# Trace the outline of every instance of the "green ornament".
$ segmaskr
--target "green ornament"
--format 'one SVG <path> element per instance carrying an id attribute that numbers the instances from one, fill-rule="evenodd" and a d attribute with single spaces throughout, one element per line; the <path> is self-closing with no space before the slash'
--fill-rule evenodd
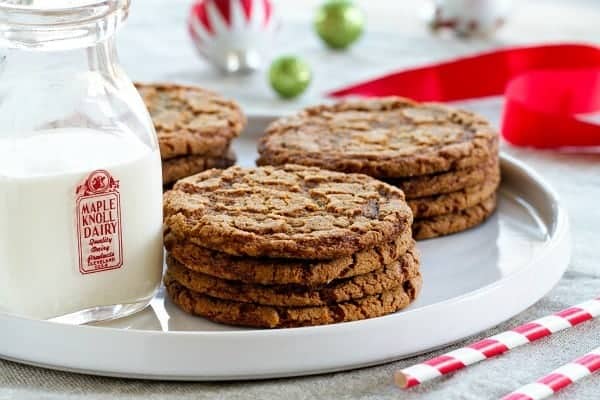
<path id="1" fill-rule="evenodd" d="M 275 60 L 271 65 L 269 71 L 269 81 L 274 90 L 283 98 L 289 99 L 296 97 L 304 92 L 309 85 L 312 77 L 312 73 L 309 65 L 298 57 L 292 56 L 284 56 Z"/>
<path id="2" fill-rule="evenodd" d="M 328 0 L 319 8 L 314 23 L 316 31 L 320 37 L 330 48 L 337 49 L 345 49 L 353 43 L 362 35 L 365 24 L 365 16 L 361 9 L 350 0 Z"/>

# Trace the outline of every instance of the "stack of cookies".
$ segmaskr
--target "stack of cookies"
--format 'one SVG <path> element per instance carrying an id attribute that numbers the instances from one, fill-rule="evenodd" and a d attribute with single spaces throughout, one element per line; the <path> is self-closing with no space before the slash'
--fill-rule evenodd
<path id="1" fill-rule="evenodd" d="M 498 134 L 486 120 L 474 113 L 449 108 L 438 104 L 419 103 L 403 98 L 394 97 L 369 100 L 346 101 L 335 104 L 308 108 L 296 115 L 278 120 L 269 126 L 259 144 L 259 165 L 280 165 L 291 163 L 324 168 L 337 171 L 363 173 L 400 187 L 404 192 L 414 215 L 413 235 L 417 239 L 425 239 L 462 231 L 482 222 L 493 213 L 496 205 L 496 193 L 500 180 L 498 148 Z"/>
<path id="2" fill-rule="evenodd" d="M 400 189 L 364 175 L 339 173 L 312 167 L 286 165 L 274 167 L 214 169 L 180 180 L 164 195 L 165 235 L 168 268 L 165 278 L 167 292 L 172 301 L 185 311 L 217 322 L 235 325 L 272 328 L 318 325 L 375 317 L 394 312 L 409 305 L 418 294 L 422 283 L 419 268 L 419 258 L 411 233 L 412 214 Z"/>
<path id="3" fill-rule="evenodd" d="M 149 111 L 156 129 L 162 161 L 163 185 L 168 188 L 177 180 L 211 168 L 225 168 L 234 164 L 237 159 L 230 148 L 231 141 L 243 130 L 246 120 L 239 106 L 234 102 L 227 100 L 212 92 L 196 87 L 171 84 L 138 84 L 136 86 Z"/>

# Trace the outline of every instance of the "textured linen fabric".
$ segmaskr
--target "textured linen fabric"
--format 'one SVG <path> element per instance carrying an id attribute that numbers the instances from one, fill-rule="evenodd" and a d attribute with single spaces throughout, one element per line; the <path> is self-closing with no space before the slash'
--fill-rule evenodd
<path id="1" fill-rule="evenodd" d="M 310 18 L 318 1 L 279 0 L 277 4 L 283 17 L 283 27 L 274 52 L 301 54 L 313 67 L 316 76 L 309 92 L 298 101 L 284 102 L 277 100 L 267 86 L 264 72 L 242 77 L 225 77 L 204 64 L 195 54 L 188 40 L 184 22 L 190 2 L 185 0 L 142 0 L 133 2 L 130 21 L 119 37 L 119 47 L 122 60 L 131 77 L 137 80 L 168 80 L 200 84 L 219 91 L 240 101 L 247 112 L 288 112 L 302 106 L 320 101 L 319 92 L 404 67 L 452 57 L 508 44 L 553 40 L 571 40 L 600 41 L 600 8 L 594 0 L 533 0 L 521 3 L 506 28 L 492 41 L 462 41 L 447 37 L 436 38 L 425 31 L 419 15 L 424 2 L 372 0 L 363 3 L 369 15 L 368 35 L 346 54 L 325 51 L 311 31 Z M 266 400 L 287 399 L 409 399 L 422 400 L 495 399 L 600 345 L 600 321 L 593 321 L 408 391 L 401 391 L 393 386 L 392 377 L 395 370 L 457 347 L 471 340 L 420 357 L 370 368 L 310 377 L 235 383 L 175 383 L 103 378 L 51 371 L 0 360 L 0 399 L 146 399 L 249 399 Z M 511 148 L 503 145 L 503 150 L 532 166 L 556 189 L 570 215 L 573 243 L 573 255 L 568 271 L 556 288 L 534 306 L 504 324 L 476 336 L 483 337 L 600 295 L 600 154 L 574 154 Z M 600 374 L 583 381 L 562 392 L 556 399 L 597 399 L 600 395 Z M 484 114 L 497 122 L 500 116 L 501 100 L 492 99 L 461 104 Z"/>

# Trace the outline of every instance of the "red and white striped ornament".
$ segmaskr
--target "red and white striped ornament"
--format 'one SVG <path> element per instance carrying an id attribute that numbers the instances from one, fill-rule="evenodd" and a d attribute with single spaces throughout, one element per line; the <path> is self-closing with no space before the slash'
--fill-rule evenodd
<path id="1" fill-rule="evenodd" d="M 596 372 L 600 371 L 600 346 L 592 351 L 577 359 L 569 363 L 562 366 L 532 383 L 528 384 L 505 396 L 500 400 L 539 400 L 544 399 L 563 389 L 577 381 Z"/>
<path id="2" fill-rule="evenodd" d="M 216 66 L 227 72 L 245 71 L 258 69 L 263 64 L 271 45 L 275 30 L 277 25 L 274 17 L 273 3 L 269 0 L 196 0 L 192 6 L 188 22 L 188 26 L 191 37 L 199 53 Z"/>
<path id="3" fill-rule="evenodd" d="M 600 316 L 600 297 L 568 308 L 550 315 L 524 324 L 517 327 L 471 344 L 413 366 L 397 371 L 394 379 L 399 386 L 406 389 L 436 378 L 453 372 L 486 359 L 492 358 L 512 349 L 532 342 Z"/>

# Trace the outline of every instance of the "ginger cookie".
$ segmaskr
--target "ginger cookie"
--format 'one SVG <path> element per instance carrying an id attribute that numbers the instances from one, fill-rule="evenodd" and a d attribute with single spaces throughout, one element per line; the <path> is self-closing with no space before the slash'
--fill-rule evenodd
<path id="1" fill-rule="evenodd" d="M 450 193 L 427 197 L 412 199 L 407 201 L 413 213 L 415 219 L 427 218 L 449 214 L 453 214 L 470 207 L 477 205 L 495 193 L 500 182 L 500 175 L 494 172 L 483 184 L 481 184 Z"/>
<path id="2" fill-rule="evenodd" d="M 471 112 L 454 109 L 437 104 L 420 103 L 404 98 L 391 97 L 378 99 L 344 101 L 331 105 L 325 105 L 308 108 L 294 116 L 283 118 L 271 124 L 260 141 L 258 165 L 278 165 L 289 163 L 320 167 L 337 171 L 362 173 L 379 178 L 399 178 L 431 174 L 477 166 L 496 156 L 498 149 L 498 134 L 486 120 Z"/>
<path id="3" fill-rule="evenodd" d="M 376 271 L 346 279 L 334 281 L 328 285 L 318 288 L 309 288 L 297 285 L 259 285 L 242 283 L 220 279 L 188 269 L 171 257 L 167 257 L 168 272 L 172 278 L 192 291 L 220 299 L 265 305 L 292 307 L 314 306 L 338 303 L 361 298 L 382 293 L 395 288 L 400 285 L 406 280 L 414 277 L 419 271 L 419 263 L 418 252 L 413 248 L 398 260 Z"/>
<path id="4" fill-rule="evenodd" d="M 136 87 L 149 111 L 157 133 L 161 156 L 163 160 L 184 156 L 195 155 L 218 157 L 226 153 L 231 141 L 240 134 L 246 124 L 246 120 L 239 106 L 234 102 L 223 98 L 217 94 L 197 87 L 172 84 L 148 84 L 136 83 Z"/>
<path id="5" fill-rule="evenodd" d="M 312 167 L 286 165 L 279 167 L 240 168 L 236 166 L 223 170 L 211 170 L 180 180 L 164 196 L 164 219 L 166 230 L 195 244 L 232 255 L 256 257 L 317 259 L 330 259 L 348 256 L 365 249 L 389 242 L 411 227 L 412 213 L 399 189 L 364 175 L 339 173 Z"/>
<path id="6" fill-rule="evenodd" d="M 337 304 L 311 307 L 281 307 L 267 306 L 219 299 L 191 291 L 173 279 L 168 274 L 165 278 L 165 284 L 169 298 L 185 312 L 204 317 L 215 322 L 233 325 L 263 328 L 279 328 L 309 326 L 328 324 L 373 318 L 396 312 L 406 307 L 417 297 L 422 285 L 422 279 L 420 275 L 406 281 L 396 288 L 379 294 Z"/>
<path id="7" fill-rule="evenodd" d="M 469 187 L 479 185 L 485 182 L 487 177 L 496 174 L 500 174 L 499 158 L 495 157 L 484 165 L 465 168 L 463 169 L 415 177 L 399 179 L 388 179 L 386 182 L 396 186 L 403 190 L 407 199 L 411 199 L 455 192 Z"/>
<path id="8" fill-rule="evenodd" d="M 162 161 L 162 165 L 163 185 L 168 185 L 182 178 L 213 168 L 226 168 L 235 164 L 236 159 L 235 155 L 231 150 L 224 155 L 215 157 L 209 156 L 196 156 L 196 155 L 173 158 Z"/>
<path id="9" fill-rule="evenodd" d="M 335 279 L 343 279 L 368 273 L 382 268 L 386 265 L 396 261 L 414 245 L 411 229 L 404 232 L 394 241 L 365 250 L 352 255 L 330 260 L 314 261 L 306 260 L 237 257 L 214 251 L 194 244 L 176 236 L 172 232 L 165 235 L 165 246 L 170 255 L 188 269 L 222 279 L 254 284 L 269 285 L 286 285 L 293 284 L 313 287 L 325 285 Z"/>
<path id="10" fill-rule="evenodd" d="M 477 205 L 465 209 L 453 214 L 448 214 L 430 218 L 415 220 L 413 226 L 413 235 L 415 239 L 420 240 L 442 236 L 466 230 L 480 224 L 493 214 L 496 207 L 496 194 L 494 194 Z"/>

